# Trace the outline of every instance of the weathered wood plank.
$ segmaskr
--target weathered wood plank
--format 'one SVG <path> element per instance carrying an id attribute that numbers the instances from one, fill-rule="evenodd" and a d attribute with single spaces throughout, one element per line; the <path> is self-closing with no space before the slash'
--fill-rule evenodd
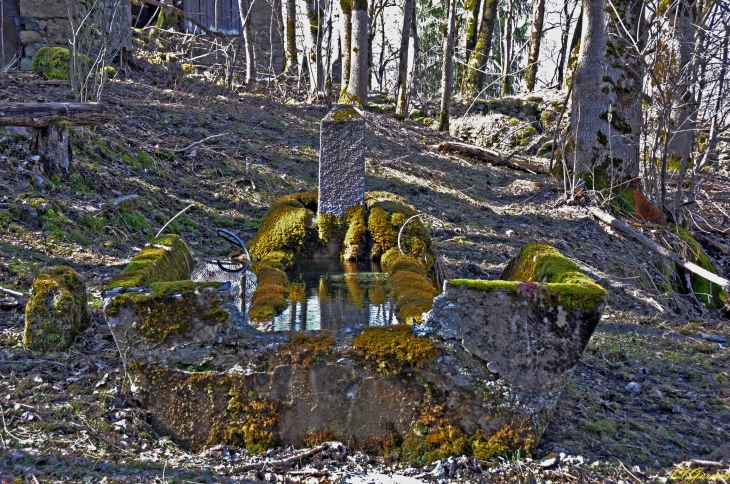
<path id="1" fill-rule="evenodd" d="M 64 121 L 72 125 L 99 125 L 112 121 L 115 117 L 112 111 L 104 103 L 28 103 L 0 102 L 0 126 L 20 126 L 38 128 L 43 128 L 60 121 Z"/>

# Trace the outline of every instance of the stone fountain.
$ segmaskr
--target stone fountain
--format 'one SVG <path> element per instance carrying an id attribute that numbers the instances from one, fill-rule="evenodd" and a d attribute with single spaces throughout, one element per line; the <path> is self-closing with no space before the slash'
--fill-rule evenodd
<path id="1" fill-rule="evenodd" d="M 322 120 L 319 192 L 287 195 L 276 200 L 263 218 L 257 234 L 247 245 L 253 260 L 250 271 L 256 278 L 255 287 L 241 297 L 239 284 L 189 280 L 195 263 L 185 243 L 175 235 L 164 235 L 150 242 L 106 288 L 105 312 L 131 382 L 133 393 L 148 410 L 155 430 L 192 449 L 223 442 L 261 452 L 274 445 L 300 445 L 335 439 L 356 447 L 398 454 L 405 460 L 420 464 L 458 453 L 483 458 L 519 449 L 530 452 L 537 444 L 564 387 L 601 316 L 607 293 L 555 249 L 543 244 L 527 244 L 498 281 L 453 279 L 437 285 L 436 251 L 414 208 L 402 198 L 385 192 L 364 192 L 364 118 L 352 108 L 338 105 Z M 386 274 L 388 295 L 400 324 L 377 326 L 345 321 L 334 330 L 271 332 L 267 324 L 288 306 L 294 290 L 286 271 L 294 264 L 320 258 L 350 261 L 377 260 Z"/>

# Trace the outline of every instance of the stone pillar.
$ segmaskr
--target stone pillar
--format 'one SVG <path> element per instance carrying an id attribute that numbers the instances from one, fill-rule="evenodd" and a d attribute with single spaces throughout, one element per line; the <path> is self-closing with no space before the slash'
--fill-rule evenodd
<path id="1" fill-rule="evenodd" d="M 353 107 L 344 105 L 336 105 L 321 122 L 320 154 L 319 167 L 319 188 L 318 211 L 322 214 L 326 213 L 338 216 L 344 216 L 346 209 L 359 203 L 364 205 L 365 179 L 364 137 L 365 131 L 365 120 Z"/>

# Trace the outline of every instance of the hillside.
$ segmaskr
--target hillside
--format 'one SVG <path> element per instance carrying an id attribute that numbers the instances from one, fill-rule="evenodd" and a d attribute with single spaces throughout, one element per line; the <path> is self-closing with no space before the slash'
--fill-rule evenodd
<path id="1" fill-rule="evenodd" d="M 77 270 L 87 282 L 94 321 L 68 352 L 41 356 L 22 348 L 23 299 L 0 293 L 0 404 L 3 418 L 0 482 L 76 481 L 89 476 L 89 482 L 173 482 L 225 482 L 236 477 L 273 480 L 335 479 L 338 474 L 361 475 L 395 469 L 412 477 L 434 469 L 414 469 L 382 457 L 330 448 L 310 458 L 317 471 L 244 471 L 240 468 L 260 458 L 243 450 L 218 447 L 194 456 L 154 432 L 131 397 L 119 355 L 101 311 L 103 287 L 170 218 L 191 204 L 195 204 L 167 228 L 183 237 L 199 258 L 224 255 L 229 249 L 215 234 L 215 227 L 227 228 L 249 241 L 272 200 L 287 193 L 317 189 L 319 125 L 329 106 L 298 103 L 275 90 L 239 95 L 202 82 L 176 83 L 162 71 L 148 69 L 109 84 L 102 99 L 115 110 L 117 121 L 98 128 L 73 129 L 73 166 L 67 179 L 38 177 L 29 154 L 27 132 L 0 128 L 0 286 L 26 293 L 35 275 L 52 265 L 65 264 Z M 594 219 L 585 206 L 562 204 L 563 183 L 548 175 L 527 173 L 439 152 L 435 145 L 445 140 L 458 141 L 421 124 L 372 109 L 367 112 L 366 189 L 390 191 L 406 198 L 425 218 L 449 277 L 495 278 L 523 245 L 534 240 L 554 245 L 609 291 L 608 307 L 531 461 L 518 454 L 489 462 L 460 462 L 456 475 L 481 480 L 477 464 L 495 481 L 511 482 L 516 475 L 561 482 L 649 481 L 651 475 L 668 477 L 675 465 L 694 459 L 728 463 L 730 451 L 730 353 L 727 348 L 730 330 L 717 310 L 708 310 L 687 295 L 659 293 L 662 259 Z M 69 101 L 68 87 L 23 73 L 0 76 L 0 101 Z M 730 208 L 730 177 L 723 171 L 706 184 L 698 213 L 717 226 L 727 225 Z M 705 249 L 722 275 L 730 277 L 730 260 L 717 249 L 730 247 L 730 237 L 708 233 Z M 139 207 L 126 212 L 113 206 L 114 199 L 131 194 L 139 195 Z M 639 228 L 657 240 L 673 240 L 669 230 L 646 226 Z M 565 455 L 559 467 L 538 463 L 552 452 Z M 528 158 L 535 166 L 547 168 L 547 158 Z"/>

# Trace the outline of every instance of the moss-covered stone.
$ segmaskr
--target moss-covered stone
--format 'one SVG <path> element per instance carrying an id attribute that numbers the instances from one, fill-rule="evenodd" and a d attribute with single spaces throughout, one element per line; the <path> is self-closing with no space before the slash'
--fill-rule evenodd
<path id="1" fill-rule="evenodd" d="M 286 308 L 287 304 L 286 298 L 288 293 L 287 285 L 288 278 L 285 272 L 280 269 L 266 263 L 254 263 L 251 270 L 256 274 L 258 282 L 256 289 L 252 295 L 252 305 L 249 311 L 249 317 L 252 322 L 263 322 L 269 320 Z M 276 261 L 268 261 L 271 262 L 276 263 Z"/>
<path id="2" fill-rule="evenodd" d="M 88 326 L 90 319 L 87 307 L 87 301 L 85 285 L 79 276 L 73 269 L 63 266 L 59 266 L 43 274 L 38 275 L 34 281 L 31 291 L 31 295 L 26 307 L 25 329 L 23 339 L 24 346 L 29 349 L 42 352 L 63 351 L 71 345 L 76 334 Z"/>
<path id="3" fill-rule="evenodd" d="M 418 370 L 437 358 L 438 353 L 431 339 L 427 337 L 417 337 L 413 334 L 412 327 L 405 325 L 395 325 L 393 326 L 369 327 L 354 339 L 353 344 L 357 356 L 364 359 L 366 363 L 370 363 L 376 371 L 389 375 L 396 375 L 408 368 Z"/>
<path id="4" fill-rule="evenodd" d="M 129 307 L 145 318 L 137 323 L 141 334 L 148 339 L 156 341 L 163 341 L 173 334 L 182 334 L 191 329 L 196 321 L 201 321 L 206 324 L 213 325 L 225 322 L 230 315 L 227 311 L 214 305 L 205 304 L 200 297 L 201 291 L 208 287 L 217 288 L 222 283 L 212 282 L 194 282 L 187 280 L 156 282 L 150 284 L 151 292 L 147 293 L 128 292 L 118 295 L 112 299 L 105 309 L 107 317 L 117 316 L 122 308 Z"/>
<path id="5" fill-rule="evenodd" d="M 290 364 L 308 366 L 314 363 L 321 363 L 334 354 L 333 347 L 335 342 L 333 337 L 325 331 L 323 333 L 314 335 L 304 334 L 293 334 L 290 339 L 279 348 L 278 354 L 281 359 Z"/>
<path id="6" fill-rule="evenodd" d="M 554 303 L 563 307 L 566 311 L 581 310 L 587 312 L 593 311 L 597 305 L 601 303 L 607 295 L 606 291 L 584 274 L 580 270 L 575 264 L 564 256 L 556 249 L 546 244 L 533 243 L 525 246 L 518 255 L 505 269 L 501 276 L 500 280 L 487 280 L 453 279 L 448 282 L 453 286 L 465 286 L 471 289 L 486 291 L 503 290 L 515 292 L 542 289 L 546 290 L 554 299 Z M 525 281 L 535 283 L 532 289 L 524 284 Z"/>
<path id="7" fill-rule="evenodd" d="M 166 234 L 154 239 L 134 257 L 121 273 L 110 281 L 108 289 L 120 287 L 140 287 L 149 286 L 152 282 L 175 281 L 188 279 L 192 270 L 192 260 L 189 250 L 180 237 L 172 234 Z"/>
<path id="8" fill-rule="evenodd" d="M 726 306 L 728 302 L 728 296 L 722 287 L 709 281 L 702 277 L 694 274 L 690 274 L 690 278 L 691 288 L 699 300 L 711 307 L 722 308 Z M 708 271 L 716 274 L 717 271 L 714 265 L 695 238 L 691 234 L 689 231 L 679 225 L 673 224 L 671 228 L 686 244 L 685 250 L 683 255 L 686 259 Z M 677 269 L 683 271 L 679 266 Z"/>
<path id="9" fill-rule="evenodd" d="M 289 195 L 277 199 L 262 219 L 259 229 L 254 237 L 248 245 L 251 256 L 255 259 L 262 259 L 271 252 L 278 251 L 295 255 L 303 248 L 308 229 L 314 217 L 314 211 L 308 208 L 296 198 L 299 194 Z M 316 208 L 316 197 L 313 202 Z"/>
<path id="10" fill-rule="evenodd" d="M 424 405 L 424 409 L 403 441 L 400 450 L 401 457 L 404 461 L 418 465 L 427 465 L 434 461 L 446 458 L 451 456 L 470 455 L 470 437 L 456 424 L 449 418 L 445 417 L 445 405 Z"/>
<path id="11" fill-rule="evenodd" d="M 408 324 L 421 323 L 423 313 L 428 312 L 432 307 L 434 298 L 439 292 L 431 279 L 427 275 L 427 268 L 412 256 L 400 253 L 397 248 L 392 248 L 380 260 L 389 273 L 388 282 L 391 288 L 390 296 L 396 301 L 396 314 L 400 322 Z"/>
<path id="12" fill-rule="evenodd" d="M 42 47 L 37 52 L 32 61 L 32 69 L 47 79 L 56 80 L 68 80 L 70 76 L 70 53 L 68 48 L 60 47 Z"/>

